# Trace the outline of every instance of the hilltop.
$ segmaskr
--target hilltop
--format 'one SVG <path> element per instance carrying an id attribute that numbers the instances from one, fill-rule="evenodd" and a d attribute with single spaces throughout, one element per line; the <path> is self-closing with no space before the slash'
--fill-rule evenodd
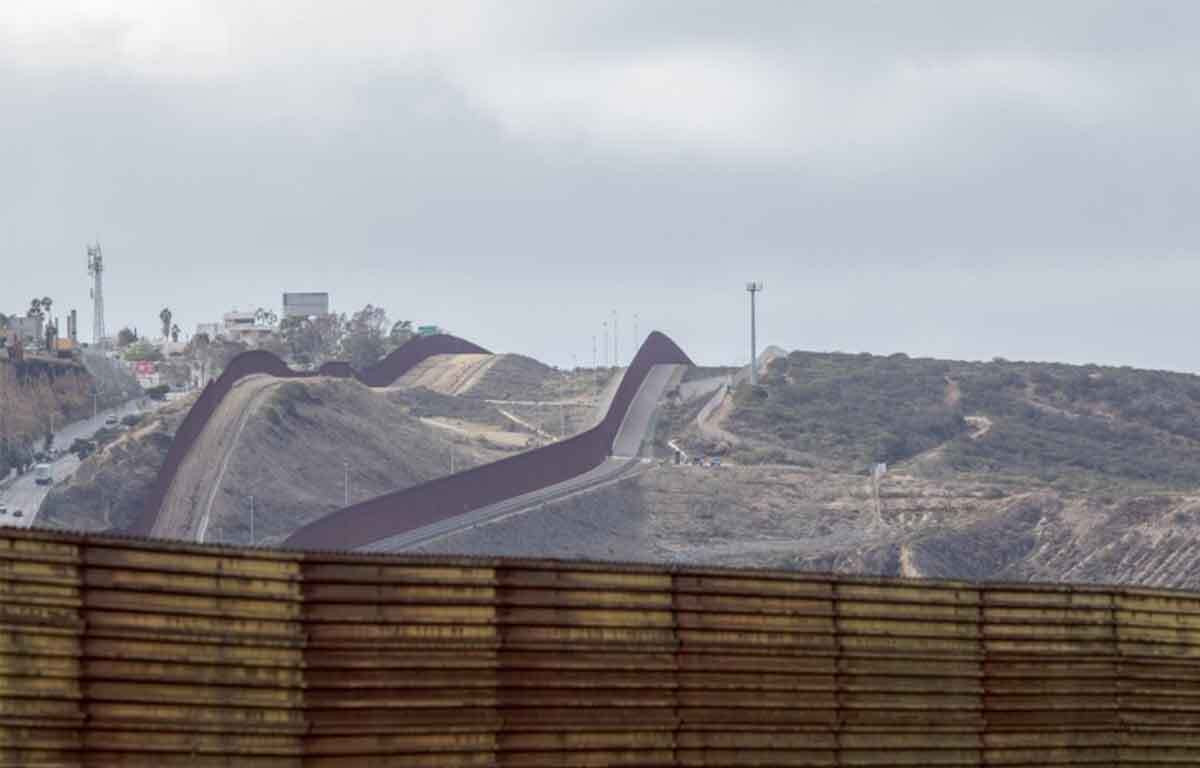
<path id="1" fill-rule="evenodd" d="M 674 426 L 686 444 L 697 450 L 727 454 L 732 461 L 745 464 L 775 463 L 839 472 L 864 472 L 876 461 L 932 478 L 983 473 L 1071 488 L 1178 489 L 1200 486 L 1200 377 L 1188 374 L 1109 367 L 1003 361 L 980 363 L 888 356 L 793 352 L 772 361 L 757 391 L 744 384 L 731 391 L 718 425 L 738 438 L 721 446 L 677 411 Z"/>

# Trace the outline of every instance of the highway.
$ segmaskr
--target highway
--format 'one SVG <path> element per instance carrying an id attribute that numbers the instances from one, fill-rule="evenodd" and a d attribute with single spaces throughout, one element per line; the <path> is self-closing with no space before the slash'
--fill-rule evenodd
<path id="1" fill-rule="evenodd" d="M 612 447 L 612 455 L 607 461 L 587 472 L 565 481 L 368 544 L 360 550 L 375 552 L 399 552 L 469 528 L 493 522 L 543 504 L 610 485 L 645 469 L 652 460 L 640 458 L 641 448 L 652 427 L 658 405 L 663 396 L 682 375 L 686 365 L 655 365 L 644 380 L 623 420 Z"/>
<path id="2" fill-rule="evenodd" d="M 0 506 L 7 507 L 7 513 L 0 515 L 0 525 L 28 528 L 34 524 L 40 507 L 51 486 L 36 484 L 33 471 L 16 478 L 8 487 L 0 489 Z M 156 409 L 162 403 L 148 400 L 152 407 L 148 408 L 142 406 L 143 399 L 137 399 L 113 408 L 99 411 L 96 416 L 68 424 L 55 433 L 54 446 L 65 451 L 75 439 L 90 437 L 104 425 L 108 416 L 113 415 L 117 418 Z M 52 463 L 54 481 L 58 482 L 75 471 L 80 462 L 74 454 L 66 453 Z M 22 517 L 15 517 L 15 510 L 22 510 Z"/>

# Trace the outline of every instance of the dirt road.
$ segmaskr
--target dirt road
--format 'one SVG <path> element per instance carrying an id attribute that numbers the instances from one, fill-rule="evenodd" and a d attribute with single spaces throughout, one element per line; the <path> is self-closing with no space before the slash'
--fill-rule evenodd
<path id="1" fill-rule="evenodd" d="M 159 516 L 151 533 L 153 537 L 202 542 L 209 522 L 213 500 L 218 492 L 237 438 L 249 418 L 273 388 L 283 384 L 284 380 L 265 375 L 254 375 L 239 381 L 224 400 L 183 462 L 164 500 Z"/>
<path id="2" fill-rule="evenodd" d="M 408 389 L 421 387 L 446 395 L 462 395 L 473 387 L 499 359 L 498 355 L 478 354 L 456 354 L 454 355 L 435 355 L 423 361 L 395 382 L 394 388 Z"/>

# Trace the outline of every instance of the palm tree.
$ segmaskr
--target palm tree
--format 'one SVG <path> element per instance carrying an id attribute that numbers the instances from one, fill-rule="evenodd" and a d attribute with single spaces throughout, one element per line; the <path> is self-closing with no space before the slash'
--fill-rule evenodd
<path id="1" fill-rule="evenodd" d="M 173 324 L 171 328 L 170 334 L 172 342 L 178 342 L 178 340 L 181 330 L 177 324 Z"/>
<path id="2" fill-rule="evenodd" d="M 261 326 L 274 326 L 278 320 L 278 316 L 271 310 L 259 307 L 255 312 L 255 323 Z"/>
<path id="3" fill-rule="evenodd" d="M 171 327 L 172 311 L 168 308 L 164 307 L 159 314 L 160 321 L 162 322 L 162 335 L 164 339 L 169 336 Z"/>
<path id="4" fill-rule="evenodd" d="M 30 308 L 27 312 L 27 317 L 32 317 L 40 318 L 44 317 L 42 307 L 42 303 L 40 299 L 34 298 L 31 302 Z"/>
<path id="5" fill-rule="evenodd" d="M 41 299 L 41 305 L 45 313 L 45 317 L 49 322 L 51 315 L 51 309 L 53 302 L 51 298 L 47 296 Z"/>

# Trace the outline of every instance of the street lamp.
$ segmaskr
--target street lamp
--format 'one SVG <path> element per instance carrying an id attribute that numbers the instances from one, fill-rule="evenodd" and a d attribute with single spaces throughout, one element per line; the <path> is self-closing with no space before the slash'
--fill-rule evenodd
<path id="1" fill-rule="evenodd" d="M 755 299 L 757 292 L 763 291 L 763 284 L 760 282 L 747 282 L 746 289 L 750 295 L 750 378 L 751 386 L 757 386 L 757 377 L 756 330 Z"/>

